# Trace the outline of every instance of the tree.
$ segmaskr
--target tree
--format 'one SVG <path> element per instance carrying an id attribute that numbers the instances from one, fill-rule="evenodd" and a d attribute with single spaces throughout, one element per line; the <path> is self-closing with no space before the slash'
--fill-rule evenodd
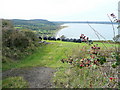
<path id="1" fill-rule="evenodd" d="M 67 38 L 63 35 L 59 38 L 63 39 Z"/>

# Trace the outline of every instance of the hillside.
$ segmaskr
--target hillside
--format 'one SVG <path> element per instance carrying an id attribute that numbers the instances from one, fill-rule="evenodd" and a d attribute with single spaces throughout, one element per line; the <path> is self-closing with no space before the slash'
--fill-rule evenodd
<path id="1" fill-rule="evenodd" d="M 17 27 L 21 27 L 25 29 L 38 30 L 56 30 L 58 27 L 58 25 L 54 23 L 47 20 L 39 19 L 23 20 L 19 19 L 13 19 L 12 21 L 14 26 Z"/>
<path id="2" fill-rule="evenodd" d="M 54 23 L 47 20 L 41 19 L 34 19 L 28 20 L 16 19 L 12 19 L 12 22 L 15 28 L 19 30 L 20 29 L 28 29 L 38 32 L 38 33 L 44 35 L 42 34 L 47 35 L 54 35 L 56 31 L 56 30 L 60 29 L 60 24 Z"/>

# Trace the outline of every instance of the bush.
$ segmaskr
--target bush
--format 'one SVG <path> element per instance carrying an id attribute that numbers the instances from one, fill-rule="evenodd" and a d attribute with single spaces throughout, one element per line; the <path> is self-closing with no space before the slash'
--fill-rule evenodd
<path id="1" fill-rule="evenodd" d="M 2 23 L 2 28 L 3 26 L 2 33 L 3 31 L 2 44 L 3 48 L 2 49 L 3 52 L 2 53 L 3 56 L 7 58 L 4 58 L 2 62 L 4 62 L 4 63 L 10 59 L 13 60 L 19 60 L 27 55 L 30 55 L 39 45 L 38 40 L 39 40 L 35 34 L 35 33 L 30 30 L 15 30 L 10 22 L 11 21 L 5 20 L 3 20 Z"/>

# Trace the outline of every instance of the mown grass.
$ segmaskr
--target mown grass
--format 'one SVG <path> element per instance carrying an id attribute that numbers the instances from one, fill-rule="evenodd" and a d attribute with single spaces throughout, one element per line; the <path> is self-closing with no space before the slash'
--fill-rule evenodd
<path id="1" fill-rule="evenodd" d="M 47 44 L 40 47 L 38 49 L 35 53 L 27 57 L 20 61 L 3 64 L 3 71 L 4 71 L 15 68 L 35 67 L 40 66 L 56 68 L 57 72 L 56 71 L 55 75 L 52 80 L 55 86 L 55 87 L 60 88 L 58 87 L 73 88 L 92 88 L 90 87 L 98 88 L 98 87 L 100 88 L 105 85 L 108 81 L 108 79 L 104 78 L 101 74 L 101 72 L 97 69 L 93 69 L 87 68 L 81 69 L 76 67 L 72 67 L 72 66 L 66 63 L 62 63 L 60 60 L 64 58 L 68 58 L 70 56 L 75 56 L 73 55 L 85 57 L 82 55 L 84 55 L 82 51 L 81 50 L 85 48 L 87 50 L 89 50 L 91 46 L 85 43 L 75 43 L 71 42 L 53 41 L 46 41 L 48 42 L 51 44 Z M 94 44 L 98 44 L 101 49 L 103 50 L 107 50 L 109 48 L 111 49 L 112 47 L 112 50 L 115 45 L 113 44 L 104 43 L 104 46 L 103 44 L 99 42 L 100 43 L 95 42 Z M 105 46 L 107 46 L 107 49 L 106 48 Z M 98 78 L 97 76 L 98 74 Z"/>

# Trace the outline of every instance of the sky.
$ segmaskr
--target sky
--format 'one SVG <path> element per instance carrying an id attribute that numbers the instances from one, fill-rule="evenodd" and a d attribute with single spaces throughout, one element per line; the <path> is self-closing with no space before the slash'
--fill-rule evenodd
<path id="1" fill-rule="evenodd" d="M 2 0 L 1 2 L 0 0 L 1 5 L 0 6 L 0 18 L 9 19 L 46 19 L 50 21 L 109 21 L 109 19 L 107 15 L 108 14 L 114 13 L 117 17 L 118 11 L 118 4 L 119 0 Z"/>

